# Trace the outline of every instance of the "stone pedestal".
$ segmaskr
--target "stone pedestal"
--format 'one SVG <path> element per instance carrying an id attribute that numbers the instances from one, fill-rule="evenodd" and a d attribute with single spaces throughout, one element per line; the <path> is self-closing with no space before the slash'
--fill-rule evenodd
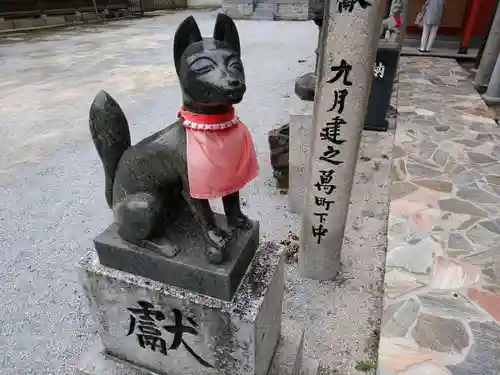
<path id="1" fill-rule="evenodd" d="M 500 50 L 500 7 L 497 7 L 495 15 L 492 22 L 490 31 L 482 55 L 474 80 L 474 85 L 478 92 L 483 93 L 486 91 L 496 63 Z"/>
<path id="2" fill-rule="evenodd" d="M 101 265 L 92 251 L 80 262 L 80 277 L 90 304 L 91 312 L 96 322 L 103 349 L 89 354 L 94 360 L 86 358 L 80 366 L 80 373 L 88 375 L 104 375 L 119 374 L 117 366 L 125 366 L 131 374 L 138 374 L 179 375 L 267 375 L 280 337 L 280 333 L 284 287 L 283 282 L 283 257 L 277 247 L 269 242 L 260 246 L 232 301 L 225 301 L 165 284 Z M 95 366 L 106 366 L 106 360 L 108 368 L 102 369 Z M 300 356 L 297 350 L 294 361 Z M 297 371 L 288 373 L 297 375 Z"/>
<path id="3" fill-rule="evenodd" d="M 267 375 L 317 375 L 319 370 L 319 363 L 302 355 L 304 343 L 304 330 L 301 325 L 291 321 L 285 320 L 282 325 L 282 332 Z M 103 375 L 162 375 L 155 372 L 138 367 L 124 361 L 120 361 L 105 354 L 101 343 L 97 343 L 86 355 L 77 366 L 77 370 L 76 375 L 92 375 L 96 374 Z"/>

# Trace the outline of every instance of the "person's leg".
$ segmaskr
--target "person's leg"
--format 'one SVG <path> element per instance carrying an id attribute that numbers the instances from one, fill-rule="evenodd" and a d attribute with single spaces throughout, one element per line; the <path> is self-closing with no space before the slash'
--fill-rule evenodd
<path id="1" fill-rule="evenodd" d="M 431 49 L 437 35 L 438 29 L 439 29 L 439 25 L 433 25 L 430 29 L 429 37 L 428 38 L 427 45 L 425 50 L 428 51 Z"/>
<path id="2" fill-rule="evenodd" d="M 430 30 L 430 26 L 425 24 L 424 23 L 421 38 L 421 42 L 419 51 L 424 52 L 426 48 Z"/>

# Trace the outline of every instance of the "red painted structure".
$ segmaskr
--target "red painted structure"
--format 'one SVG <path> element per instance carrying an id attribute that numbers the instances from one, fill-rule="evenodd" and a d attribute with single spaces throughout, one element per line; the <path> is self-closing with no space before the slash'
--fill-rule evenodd
<path id="1" fill-rule="evenodd" d="M 468 18 L 466 15 L 466 23 L 465 27 L 464 32 L 460 46 L 459 53 L 466 54 L 469 45 L 470 39 L 474 30 L 475 25 L 479 10 L 480 10 L 480 6 L 483 0 L 474 0 L 471 7 L 470 12 L 465 12 L 468 13 Z"/>
<path id="2" fill-rule="evenodd" d="M 497 0 L 448 0 L 445 4 L 444 14 L 439 32 L 439 35 L 461 37 L 462 39 L 462 47 L 467 48 L 471 37 L 483 37 L 487 36 L 489 23 Z M 421 29 L 413 25 L 413 21 L 420 10 L 425 0 L 412 0 L 410 6 L 408 17 L 409 23 L 407 30 L 407 34 L 421 34 Z"/>

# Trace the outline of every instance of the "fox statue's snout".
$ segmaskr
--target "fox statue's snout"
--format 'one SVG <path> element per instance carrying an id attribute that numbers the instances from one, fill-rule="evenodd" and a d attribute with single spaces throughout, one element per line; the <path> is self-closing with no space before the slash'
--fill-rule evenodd
<path id="1" fill-rule="evenodd" d="M 179 77 L 185 104 L 202 104 L 206 105 L 235 104 L 240 103 L 246 90 L 244 69 L 240 56 L 241 52 L 238 32 L 234 23 L 228 16 L 220 15 L 215 26 L 213 38 L 203 39 L 194 18 L 188 17 L 179 27 L 177 34 L 184 37 L 174 40 L 174 57 L 177 73 Z"/>

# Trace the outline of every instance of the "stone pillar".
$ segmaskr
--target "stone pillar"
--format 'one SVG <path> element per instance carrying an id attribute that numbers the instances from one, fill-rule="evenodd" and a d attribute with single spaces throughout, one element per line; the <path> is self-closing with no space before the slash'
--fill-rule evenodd
<path id="1" fill-rule="evenodd" d="M 301 242 L 299 257 L 299 273 L 306 278 L 321 280 L 334 279 L 339 270 L 341 250 L 361 136 L 368 102 L 374 63 L 379 39 L 381 22 L 386 0 L 359 0 L 355 1 L 329 0 L 323 26 L 323 33 L 320 51 L 320 64 L 314 105 L 312 139 L 308 165 L 306 195 L 302 219 Z"/>
<path id="2" fill-rule="evenodd" d="M 408 24 L 409 17 L 408 13 L 409 13 L 410 0 L 403 0 L 402 19 L 402 23 L 400 37 L 399 41 L 400 43 L 400 51 L 402 47 L 406 37 Z"/>
<path id="3" fill-rule="evenodd" d="M 495 66 L 488 85 L 486 93 L 483 95 L 483 99 L 488 106 L 494 106 L 500 104 L 500 56 L 498 56 L 496 62 Z"/>
<path id="4" fill-rule="evenodd" d="M 496 11 L 482 56 L 474 81 L 474 86 L 480 93 L 484 93 L 487 89 L 490 78 L 494 69 L 497 58 L 500 52 L 500 7 L 497 7 Z"/>
<path id="5" fill-rule="evenodd" d="M 482 42 L 475 60 L 474 68 L 477 70 L 481 61 L 487 41 L 488 37 L 486 34 L 483 38 Z M 490 16 L 487 28 L 487 31 L 489 35 L 489 33 L 492 27 L 494 19 L 494 17 L 498 8 L 500 0 L 495 0 L 494 3 L 495 3 Z"/>

